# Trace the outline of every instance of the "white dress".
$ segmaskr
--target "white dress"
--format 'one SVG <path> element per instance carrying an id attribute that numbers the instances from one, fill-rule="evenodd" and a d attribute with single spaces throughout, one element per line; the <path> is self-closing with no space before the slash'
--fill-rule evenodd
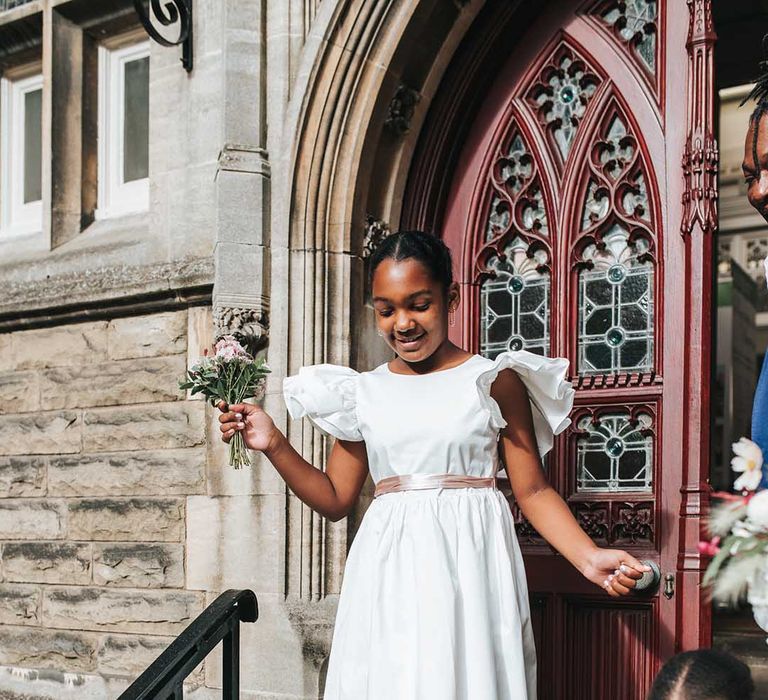
<path id="1" fill-rule="evenodd" d="M 347 557 L 326 680 L 325 700 L 534 700 L 536 696 L 536 662 L 524 566 L 509 507 L 503 496 L 494 488 L 462 488 L 393 492 L 377 497 L 367 510 Z M 505 352 L 492 361 L 477 354 L 457 366 L 423 375 L 394 374 L 385 364 L 362 374 L 343 366 L 323 364 L 301 368 L 298 374 L 284 379 L 284 397 L 291 418 L 307 417 L 320 431 L 343 440 L 365 441 L 371 475 L 375 483 L 388 476 L 413 474 L 453 474 L 492 477 L 499 471 L 498 433 L 506 424 L 495 401 L 490 396 L 490 387 L 500 370 L 509 367 L 517 371 L 527 388 L 532 405 L 536 437 L 542 455 L 552 447 L 553 436 L 568 427 L 574 391 L 566 379 L 568 360 L 543 358 L 525 351 Z"/>

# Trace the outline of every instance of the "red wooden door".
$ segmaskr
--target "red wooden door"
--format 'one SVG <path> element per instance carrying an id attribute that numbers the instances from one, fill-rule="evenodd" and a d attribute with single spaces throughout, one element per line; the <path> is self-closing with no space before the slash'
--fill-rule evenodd
<path id="1" fill-rule="evenodd" d="M 582 527 L 601 545 L 626 549 L 659 565 L 663 582 L 655 592 L 615 601 L 589 583 L 542 540 L 512 504 L 526 561 L 538 648 L 540 699 L 644 698 L 661 661 L 681 649 L 708 644 L 708 617 L 698 589 L 702 564 L 695 551 L 706 475 L 708 352 L 708 232 L 702 228 L 713 193 L 705 192 L 706 163 L 686 186 L 682 162 L 688 139 L 697 154 L 705 155 L 704 129 L 711 97 L 706 66 L 712 42 L 706 2 L 671 3 L 631 0 L 624 2 L 554 2 L 535 15 L 496 67 L 494 80 L 477 101 L 449 182 L 442 190 L 433 172 L 447 120 L 434 115 L 413 169 L 403 224 L 439 228 L 453 252 L 464 296 L 452 338 L 459 345 L 491 357 L 510 348 L 569 358 L 577 397 L 570 427 L 545 462 L 551 484 L 564 496 Z M 705 49 L 690 73 L 688 59 L 697 47 Z"/>

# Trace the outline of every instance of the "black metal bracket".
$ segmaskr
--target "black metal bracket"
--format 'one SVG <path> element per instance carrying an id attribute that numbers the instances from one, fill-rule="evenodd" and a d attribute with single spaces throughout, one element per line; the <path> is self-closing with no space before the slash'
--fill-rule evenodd
<path id="1" fill-rule="evenodd" d="M 193 0 L 149 0 L 151 12 L 145 0 L 133 0 L 134 6 L 141 22 L 148 35 L 159 44 L 169 47 L 182 45 L 182 55 L 181 62 L 187 72 L 191 72 L 193 65 Z M 155 20 L 165 27 L 179 24 L 179 34 L 177 40 L 169 40 L 158 31 L 153 24 L 153 15 Z"/>

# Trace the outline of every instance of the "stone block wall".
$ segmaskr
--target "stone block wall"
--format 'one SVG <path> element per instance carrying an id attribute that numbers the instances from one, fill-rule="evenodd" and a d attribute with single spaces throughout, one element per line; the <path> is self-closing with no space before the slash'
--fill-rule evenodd
<path id="1" fill-rule="evenodd" d="M 213 416 L 202 400 L 192 400 L 176 387 L 188 363 L 197 358 L 210 339 L 201 337 L 197 329 L 212 329 L 208 307 L 0 334 L 0 697 L 115 697 L 206 605 L 206 591 L 190 590 L 185 560 L 188 502 L 206 494 L 207 427 Z M 205 674 L 198 670 L 191 682 L 201 684 Z"/>

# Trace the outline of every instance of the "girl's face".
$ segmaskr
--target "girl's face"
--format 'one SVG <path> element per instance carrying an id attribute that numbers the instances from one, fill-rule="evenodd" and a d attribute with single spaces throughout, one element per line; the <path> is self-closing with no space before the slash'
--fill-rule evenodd
<path id="1" fill-rule="evenodd" d="M 432 278 L 427 268 L 417 260 L 411 258 L 399 261 L 385 259 L 376 268 L 372 282 L 372 299 L 375 311 L 377 326 L 385 341 L 406 362 L 418 362 L 431 356 L 447 338 L 448 309 L 455 309 L 459 299 L 458 284 L 454 282 L 451 286 L 446 300 L 443 286 Z"/>

